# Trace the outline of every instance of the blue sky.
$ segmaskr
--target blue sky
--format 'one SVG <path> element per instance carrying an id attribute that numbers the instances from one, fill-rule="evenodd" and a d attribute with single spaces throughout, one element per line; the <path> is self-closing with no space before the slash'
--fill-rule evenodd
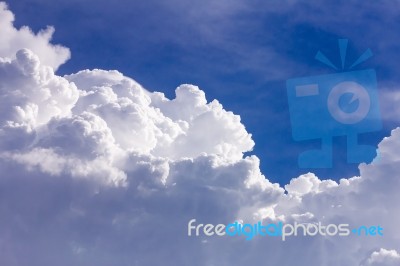
<path id="1" fill-rule="evenodd" d="M 173 98 L 175 88 L 182 83 L 195 84 L 205 91 L 208 100 L 218 99 L 226 109 L 240 115 L 247 130 L 253 135 L 256 145 L 252 153 L 260 157 L 262 171 L 270 180 L 284 184 L 294 177 L 312 169 L 299 169 L 297 165 L 298 153 L 318 144 L 318 142 L 296 142 L 292 140 L 285 84 L 287 78 L 335 72 L 313 59 L 319 49 L 337 64 L 340 59 L 337 46 L 337 38 L 349 38 L 348 61 L 354 61 L 366 48 L 371 48 L 375 56 L 357 68 L 376 68 L 379 87 L 382 91 L 396 90 L 395 84 L 399 79 L 397 73 L 399 65 L 396 52 L 399 48 L 400 33 L 396 30 L 400 25 L 400 19 L 394 11 L 400 5 L 394 1 L 375 1 L 362 3 L 358 1 L 329 1 L 309 3 L 299 3 L 295 1 L 198 1 L 190 2 L 178 0 L 170 1 L 74 1 L 14 0 L 7 2 L 17 17 L 15 26 L 29 25 L 35 32 L 48 25 L 55 25 L 54 43 L 60 43 L 71 49 L 72 58 L 58 70 L 58 74 L 70 74 L 86 68 L 116 69 L 136 80 L 149 90 L 164 92 L 169 98 Z M 347 165 L 345 158 L 345 138 L 334 139 L 334 168 L 313 170 L 321 178 L 341 178 L 358 174 L 357 164 Z M 399 121 L 384 120 L 384 129 L 380 132 L 363 135 L 361 140 L 375 146 Z"/>

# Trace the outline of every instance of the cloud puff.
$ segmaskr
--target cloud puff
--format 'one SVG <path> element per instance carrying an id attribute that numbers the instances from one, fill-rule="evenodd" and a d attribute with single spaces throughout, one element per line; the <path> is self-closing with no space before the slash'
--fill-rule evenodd
<path id="1" fill-rule="evenodd" d="M 0 172 L 0 265 L 58 265 L 241 265 L 270 263 L 274 265 L 386 265 L 398 263 L 399 229 L 400 218 L 398 210 L 400 180 L 398 174 L 399 170 L 400 129 L 393 130 L 390 137 L 383 139 L 379 146 L 380 158 L 369 165 L 360 164 L 360 176 L 338 181 L 321 180 L 311 172 L 295 178 L 283 188 L 270 182 L 260 171 L 260 160 L 255 156 L 244 157 L 244 152 L 252 150 L 254 143 L 238 116 L 228 111 L 217 101 L 208 102 L 203 91 L 192 85 L 181 85 L 176 90 L 176 98 L 169 100 L 161 93 L 148 91 L 133 80 L 116 71 L 86 70 L 63 77 L 55 75 L 51 67 L 42 64 L 42 56 L 24 48 L 12 56 L 0 59 Z M 246 222 L 300 222 L 347 223 L 353 225 L 381 225 L 384 229 L 384 236 L 370 237 L 293 237 L 282 243 L 281 239 L 256 237 L 251 242 L 239 237 L 187 237 L 187 222 L 194 217 L 198 223 L 228 223 L 238 220 Z M 11 15 L 3 6 L 3 13 Z"/>
<path id="2" fill-rule="evenodd" d="M 204 92 L 194 85 L 182 85 L 176 89 L 176 98 L 172 100 L 168 99 L 160 92 L 150 93 L 130 78 L 124 77 L 121 73 L 114 71 L 95 70 L 91 71 L 86 70 L 65 77 L 83 90 L 81 96 L 72 111 L 77 114 L 87 110 L 102 117 L 110 128 L 118 144 L 122 147 L 144 153 L 150 153 L 155 156 L 167 157 L 173 159 L 197 157 L 202 154 L 216 154 L 222 156 L 226 159 L 235 160 L 242 158 L 244 152 L 249 151 L 253 148 L 254 144 L 251 136 L 240 122 L 240 117 L 224 110 L 221 104 L 215 100 L 207 104 Z"/>
<path id="3" fill-rule="evenodd" d="M 382 248 L 378 251 L 374 251 L 368 259 L 365 265 L 370 266 L 392 266 L 399 265 L 400 263 L 400 255 L 397 251 L 393 250 L 387 250 Z"/>
<path id="4" fill-rule="evenodd" d="M 53 69 L 50 67 L 41 65 L 39 57 L 27 49 L 22 49 L 17 52 L 13 60 L 4 58 L 0 59 L 0 108 L 1 112 L 0 121 L 0 147 L 8 149 L 16 148 L 22 145 L 27 145 L 26 141 L 32 141 L 36 133 L 36 128 L 47 123 L 52 117 L 61 117 L 69 115 L 72 107 L 78 99 L 79 95 L 76 86 L 65 79 L 54 74 Z"/>
<path id="5" fill-rule="evenodd" d="M 27 48 L 31 50 L 41 58 L 41 61 L 44 65 L 53 67 L 56 70 L 59 66 L 67 61 L 70 57 L 70 53 L 69 49 L 59 45 L 50 44 L 50 41 L 54 32 L 54 27 L 49 27 L 34 34 L 29 27 L 25 26 L 17 29 L 13 26 L 14 18 L 15 20 L 13 13 L 7 10 L 7 6 L 4 2 L 0 2 L 0 37 L 0 57 L 7 58 L 12 58 L 19 49 Z"/>
<path id="6" fill-rule="evenodd" d="M 296 179 L 292 179 L 289 184 L 285 186 L 285 190 L 291 195 L 300 196 L 313 192 L 315 193 L 324 191 L 328 188 L 337 186 L 337 183 L 331 180 L 324 180 L 322 181 L 317 178 L 313 173 L 310 173 L 302 175 Z"/>

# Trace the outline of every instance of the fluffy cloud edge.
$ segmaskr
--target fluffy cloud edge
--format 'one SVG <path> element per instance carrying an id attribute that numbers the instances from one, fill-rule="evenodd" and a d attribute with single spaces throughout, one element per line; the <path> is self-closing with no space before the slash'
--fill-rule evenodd
<path id="1" fill-rule="evenodd" d="M 35 35 L 29 27 L 24 26 L 19 29 L 16 29 L 13 24 L 15 18 L 13 13 L 8 10 L 8 5 L 4 2 L 0 2 L 0 34 L 2 37 L 0 40 L 0 57 L 7 58 L 12 58 L 19 49 L 27 48 L 31 50 L 41 58 L 41 62 L 45 65 L 50 66 L 55 70 L 69 59 L 71 55 L 70 50 L 64 46 L 51 44 L 50 42 L 54 33 L 54 27 L 49 26 L 45 29 L 41 30 Z"/>

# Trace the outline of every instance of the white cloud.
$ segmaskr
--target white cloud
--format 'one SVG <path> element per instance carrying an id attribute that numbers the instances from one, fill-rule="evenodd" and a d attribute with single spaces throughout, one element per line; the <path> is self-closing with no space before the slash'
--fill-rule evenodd
<path id="1" fill-rule="evenodd" d="M 54 45 L 49 43 L 54 32 L 54 27 L 49 27 L 34 34 L 29 27 L 25 26 L 17 29 L 13 26 L 14 16 L 7 8 L 7 6 L 4 2 L 0 2 L 0 37 L 0 57 L 7 58 L 12 58 L 19 49 L 27 48 L 31 50 L 41 58 L 41 62 L 46 66 L 50 66 L 56 69 L 70 58 L 70 53 L 69 49 L 59 45 Z"/>
<path id="2" fill-rule="evenodd" d="M 22 49 L 17 52 L 14 59 L 0 59 L 0 108 L 1 112 L 0 121 L 0 147 L 8 149 L 16 148 L 32 140 L 35 136 L 35 128 L 45 124 L 53 117 L 59 117 L 68 116 L 71 112 L 72 107 L 78 99 L 79 95 L 76 86 L 65 79 L 54 74 L 53 69 L 50 67 L 41 65 L 40 60 L 37 55 L 33 54 L 30 50 Z"/>
<path id="3" fill-rule="evenodd" d="M 360 165 L 361 176 L 337 181 L 321 180 L 311 172 L 294 179 L 284 189 L 265 178 L 260 171 L 260 160 L 255 156 L 243 157 L 243 153 L 252 149 L 254 142 L 237 115 L 227 111 L 216 101 L 208 102 L 203 91 L 192 85 L 182 85 L 176 89 L 176 99 L 169 100 L 161 93 L 147 91 L 133 80 L 116 71 L 86 70 L 63 77 L 56 76 L 50 67 L 41 65 L 43 57 L 23 48 L 12 57 L 0 59 L 0 131 L 1 135 L 0 166 L 0 264 L 13 266 L 82 265 L 228 265 L 263 264 L 267 261 L 273 265 L 378 265 L 384 263 L 398 263 L 399 229 L 400 218 L 398 210 L 400 180 L 398 176 L 399 170 L 400 129 L 393 130 L 390 137 L 384 139 L 379 145 L 380 159 L 368 165 Z M 370 237 L 296 237 L 283 242 L 275 238 L 257 238 L 247 242 L 243 238 L 215 237 L 188 238 L 186 222 L 195 217 L 199 223 L 230 223 L 237 219 L 247 222 L 268 221 L 340 223 L 355 225 L 381 225 L 384 229 L 384 236 Z"/>
<path id="4" fill-rule="evenodd" d="M 365 265 L 368 266 L 395 266 L 400 264 L 400 254 L 395 250 L 387 250 L 382 248 L 378 251 L 374 251 L 368 259 Z"/>
<path id="5" fill-rule="evenodd" d="M 172 100 L 167 99 L 161 92 L 150 93 L 130 78 L 125 77 L 120 73 L 116 71 L 93 70 L 93 71 L 86 70 L 65 77 L 70 81 L 75 83 L 78 87 L 83 89 L 81 96 L 72 111 L 76 114 L 87 111 L 97 114 L 103 118 L 112 131 L 117 143 L 127 149 L 173 159 L 197 157 L 202 154 L 218 154 L 228 160 L 237 160 L 242 158 L 243 153 L 252 149 L 254 144 L 250 134 L 246 132 L 245 128 L 240 122 L 240 117 L 224 110 L 221 104 L 214 100 L 208 104 L 204 92 L 194 85 L 182 85 L 176 89 L 176 98 Z"/>
<path id="6" fill-rule="evenodd" d="M 291 195 L 296 195 L 300 196 L 313 192 L 320 192 L 324 191 L 329 188 L 337 186 L 337 183 L 331 180 L 326 180 L 322 181 L 317 178 L 314 173 L 310 173 L 302 175 L 296 179 L 292 179 L 289 184 L 285 186 L 285 190 Z"/>

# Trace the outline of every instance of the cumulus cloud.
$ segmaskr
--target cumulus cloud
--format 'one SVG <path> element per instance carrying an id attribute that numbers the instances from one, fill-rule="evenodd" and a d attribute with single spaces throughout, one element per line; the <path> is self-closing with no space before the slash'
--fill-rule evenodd
<path id="1" fill-rule="evenodd" d="M 39 57 L 27 49 L 22 49 L 15 54 L 14 59 L 10 59 L 4 58 L 0 59 L 0 108 L 1 112 L 0 121 L 0 147 L 9 149 L 21 147 L 22 144 L 27 145 L 27 141 L 31 141 L 35 136 L 37 127 L 46 124 L 52 117 L 61 117 L 69 115 L 72 107 L 78 99 L 79 95 L 78 90 L 74 84 L 69 82 L 62 77 L 55 75 L 51 67 L 41 65 Z"/>
<path id="2" fill-rule="evenodd" d="M 255 155 L 244 157 L 244 153 L 253 149 L 254 142 L 237 115 L 225 110 L 218 101 L 208 101 L 200 88 L 187 84 L 177 87 L 175 99 L 169 99 L 159 92 L 149 92 L 136 82 L 117 71 L 85 70 L 63 77 L 55 75 L 45 56 L 27 49 L 22 49 L 0 59 L 0 172 L 0 264 L 12 266 L 58 265 L 241 265 L 252 264 L 295 265 L 398 265 L 399 228 L 400 218 L 398 210 L 400 180 L 398 174 L 399 170 L 400 129 L 393 130 L 379 145 L 380 159 L 368 165 L 360 164 L 360 176 L 338 181 L 321 180 L 311 172 L 295 178 L 283 188 L 270 182 L 261 172 L 259 160 Z M 250 242 L 238 237 L 187 237 L 187 222 L 194 218 L 200 223 L 228 223 L 238 220 L 245 222 L 299 222 L 348 223 L 352 225 L 381 225 L 384 229 L 384 236 L 370 237 L 303 237 L 291 238 L 284 242 L 279 239 L 257 237 Z M 3 4 L 3 13 L 13 17 Z M 45 47 L 53 47 L 46 38 Z"/>
<path id="3" fill-rule="evenodd" d="M 316 174 L 311 173 L 307 173 L 295 179 L 292 179 L 289 184 L 285 186 L 285 190 L 291 195 L 301 196 L 312 192 L 320 192 L 324 191 L 328 188 L 337 186 L 337 183 L 331 180 L 322 180 L 324 181 L 319 180 L 317 176 L 314 175 Z"/>
<path id="4" fill-rule="evenodd" d="M 7 58 L 12 58 L 19 49 L 27 48 L 31 50 L 41 58 L 41 61 L 44 65 L 53 67 L 56 70 L 59 66 L 67 61 L 70 57 L 70 50 L 60 45 L 49 44 L 54 32 L 54 27 L 48 27 L 45 29 L 40 31 L 35 35 L 30 28 L 26 26 L 16 29 L 13 24 L 15 18 L 12 12 L 7 9 L 6 3 L 0 1 L 0 37 L 0 57 Z"/>
<path id="5" fill-rule="evenodd" d="M 150 93 L 130 78 L 124 77 L 121 73 L 114 71 L 95 70 L 91 71 L 86 70 L 64 77 L 84 90 L 72 111 L 77 114 L 87 110 L 102 117 L 111 129 L 118 144 L 128 149 L 163 157 L 174 159 L 195 157 L 204 154 L 218 154 L 226 159 L 235 160 L 242 158 L 244 152 L 252 150 L 254 143 L 250 135 L 240 121 L 240 117 L 223 109 L 222 105 L 217 100 L 207 103 L 204 92 L 194 85 L 180 85 L 176 90 L 176 97 L 172 100 L 168 99 L 160 92 Z"/>
<path id="6" fill-rule="evenodd" d="M 382 248 L 378 251 L 374 251 L 368 259 L 365 265 L 370 266 L 392 266 L 399 265 L 400 263 L 400 254 L 395 250 L 387 250 Z"/>

